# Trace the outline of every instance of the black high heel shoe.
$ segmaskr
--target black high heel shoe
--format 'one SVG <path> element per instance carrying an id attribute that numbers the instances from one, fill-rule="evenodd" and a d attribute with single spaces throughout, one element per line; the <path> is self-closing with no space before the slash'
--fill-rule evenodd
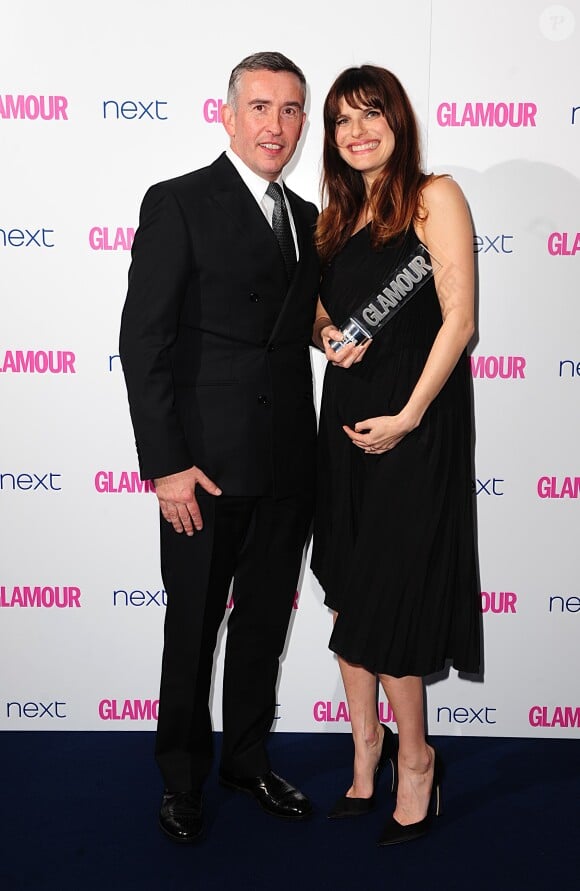
<path id="1" fill-rule="evenodd" d="M 336 802 L 328 814 L 329 819 L 359 816 L 369 813 L 374 807 L 376 782 L 379 774 L 386 763 L 390 760 L 392 771 L 392 790 L 395 782 L 397 741 L 391 729 L 382 723 L 384 732 L 381 753 L 378 761 L 373 780 L 373 791 L 370 798 L 354 798 L 343 795 Z"/>
<path id="2" fill-rule="evenodd" d="M 441 805 L 441 782 L 443 771 L 442 762 L 435 751 L 434 763 L 433 783 L 427 813 L 424 819 L 413 824 L 403 825 L 397 822 L 392 815 L 388 819 L 378 840 L 378 846 L 384 846 L 397 844 L 416 839 L 426 834 L 430 827 L 432 815 L 440 816 L 442 812 Z M 398 789 L 398 768 L 394 768 L 393 790 Z"/>

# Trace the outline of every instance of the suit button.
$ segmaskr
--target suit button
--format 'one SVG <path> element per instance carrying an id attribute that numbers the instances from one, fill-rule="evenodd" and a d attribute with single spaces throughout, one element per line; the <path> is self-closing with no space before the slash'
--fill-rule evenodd
<path id="1" fill-rule="evenodd" d="M 269 400 L 267 396 L 260 394 L 262 395 L 258 395 L 257 400 L 259 404 L 264 405 L 269 405 Z"/>
<path id="2" fill-rule="evenodd" d="M 267 347 L 267 351 L 269 352 L 273 352 L 275 350 L 275 346 L 272 344 L 271 344 Z"/>
<path id="3" fill-rule="evenodd" d="M 259 295 L 255 292 L 251 292 L 249 296 L 250 297 L 250 301 L 255 303 L 259 301 L 261 299 Z"/>

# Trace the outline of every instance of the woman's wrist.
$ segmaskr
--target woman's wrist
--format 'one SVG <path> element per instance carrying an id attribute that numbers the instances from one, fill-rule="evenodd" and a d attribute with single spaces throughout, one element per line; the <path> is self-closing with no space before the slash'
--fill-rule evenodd
<path id="1" fill-rule="evenodd" d="M 313 328 L 312 340 L 315 346 L 324 351 L 324 345 L 322 341 L 322 332 L 325 327 L 332 326 L 332 320 L 326 315 L 315 320 Z"/>
<path id="2" fill-rule="evenodd" d="M 401 423 L 406 433 L 412 432 L 414 430 L 418 427 L 421 421 L 422 417 L 414 408 L 408 405 L 401 410 L 398 416 Z"/>

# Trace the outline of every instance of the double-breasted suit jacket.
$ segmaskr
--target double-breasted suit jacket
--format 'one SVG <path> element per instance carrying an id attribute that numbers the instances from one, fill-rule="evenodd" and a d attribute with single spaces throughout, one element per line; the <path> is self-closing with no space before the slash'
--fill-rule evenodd
<path id="1" fill-rule="evenodd" d="M 293 495 L 311 489 L 314 463 L 315 427 L 309 347 L 319 273 L 312 237 L 317 208 L 287 189 L 298 240 L 299 262 L 291 283 L 287 282 L 282 255 L 271 226 L 225 153 L 210 166 L 151 187 L 143 200 L 129 277 L 129 288 L 122 319 L 120 347 L 142 478 L 156 478 L 197 465 L 228 495 Z"/>

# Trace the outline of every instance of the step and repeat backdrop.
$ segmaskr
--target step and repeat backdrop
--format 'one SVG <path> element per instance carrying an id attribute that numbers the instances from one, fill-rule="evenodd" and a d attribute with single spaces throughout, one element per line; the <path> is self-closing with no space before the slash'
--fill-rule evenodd
<path id="1" fill-rule="evenodd" d="M 263 0 L 202 4 L 181 0 L 102 0 L 96 7 L 62 0 L 32 0 L 3 9 L 0 63 L 0 286 L 1 290 L 0 603 L 0 728 L 7 730 L 118 730 L 155 728 L 165 597 L 159 569 L 157 502 L 149 484 L 139 480 L 117 342 L 130 254 L 141 199 L 148 185 L 210 163 L 227 145 L 219 114 L 231 68 L 248 53 L 278 48 L 301 65 L 309 81 L 308 126 L 287 178 L 290 187 L 319 204 L 323 98 L 339 71 L 368 61 L 394 70 L 408 90 L 420 121 L 426 169 L 451 173 L 465 191 L 472 212 L 478 280 L 478 332 L 471 349 L 476 434 L 474 488 L 477 510 L 485 664 L 482 678 L 460 678 L 452 671 L 427 683 L 429 730 L 435 734 L 580 737 L 580 566 L 579 555 L 580 437 L 580 2 L 552 5 L 536 0 L 488 0 L 480 4 L 451 0 L 368 0 L 360 10 L 345 0 L 328 4 L 296 3 L 276 11 Z M 335 658 L 327 649 L 331 621 L 306 556 L 280 678 L 276 727 L 285 731 L 348 731 L 348 714 Z M 220 638 L 213 693 L 214 727 L 221 728 L 221 660 L 225 623 Z M 312 354 L 316 400 L 320 398 L 324 360 Z M 393 721 L 388 703 L 380 699 L 381 720 Z"/>

